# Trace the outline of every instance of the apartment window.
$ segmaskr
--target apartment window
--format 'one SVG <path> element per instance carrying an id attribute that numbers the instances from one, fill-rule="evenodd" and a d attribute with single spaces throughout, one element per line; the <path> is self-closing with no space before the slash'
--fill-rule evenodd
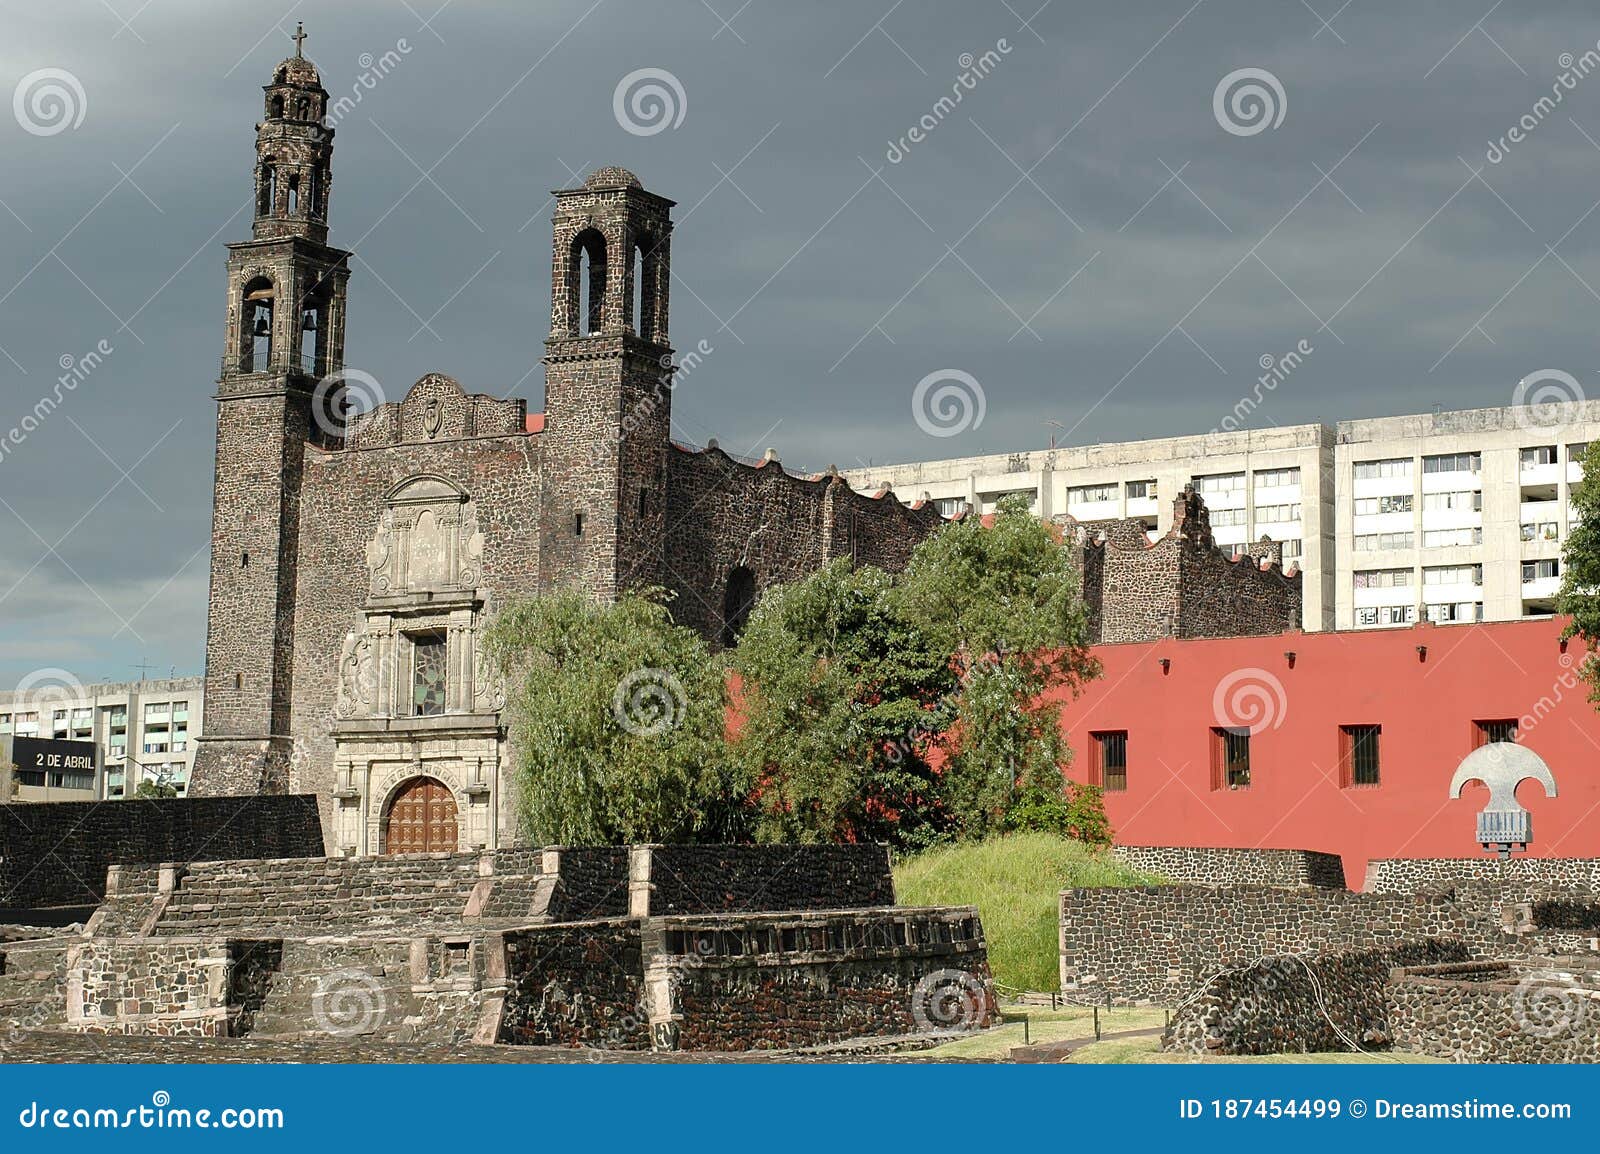
<path id="1" fill-rule="evenodd" d="M 1478 473 L 1481 468 L 1481 454 L 1475 452 L 1434 455 L 1423 458 L 1423 470 L 1425 474 L 1460 472 Z"/>
<path id="2" fill-rule="evenodd" d="M 1091 503 L 1110 502 L 1116 500 L 1117 488 L 1116 484 L 1103 484 L 1070 488 L 1068 494 L 1069 503 Z"/>
<path id="3" fill-rule="evenodd" d="M 444 713 L 446 685 L 446 636 L 440 633 L 413 636 L 413 716 L 436 716 Z"/>
<path id="4" fill-rule="evenodd" d="M 1362 786 L 1377 786 L 1380 782 L 1379 755 L 1380 725 L 1351 725 L 1341 727 L 1341 777 L 1343 787 Z"/>
<path id="5" fill-rule="evenodd" d="M 1519 459 L 1521 467 L 1533 467 L 1541 465 L 1552 465 L 1557 463 L 1557 446 L 1552 445 L 1529 448 L 1524 448 L 1520 451 Z"/>
<path id="6" fill-rule="evenodd" d="M 1413 509 L 1413 496 L 1409 494 L 1398 494 L 1368 498 L 1357 498 L 1354 502 L 1354 513 L 1358 516 L 1374 515 L 1389 513 L 1410 513 Z"/>
<path id="7" fill-rule="evenodd" d="M 953 517 L 962 511 L 966 503 L 965 499 L 960 497 L 953 498 L 940 498 L 934 502 L 937 512 L 944 517 Z"/>
<path id="8" fill-rule="evenodd" d="M 1482 527 L 1466 527 L 1453 529 L 1423 531 L 1423 545 L 1427 548 L 1482 545 Z"/>
<path id="9" fill-rule="evenodd" d="M 1587 442 L 1567 444 L 1568 463 L 1582 464 L 1581 463 L 1587 452 L 1588 446 Z"/>
<path id="10" fill-rule="evenodd" d="M 1256 506 L 1255 519 L 1258 524 L 1267 523 L 1296 522 L 1301 519 L 1301 504 L 1282 504 L 1276 505 Z"/>
<path id="11" fill-rule="evenodd" d="M 1500 719 L 1498 720 L 1474 720 L 1473 725 L 1473 747 L 1477 748 L 1490 743 L 1501 742 L 1515 743 L 1517 739 L 1517 721 L 1513 719 Z"/>
<path id="12" fill-rule="evenodd" d="M 1256 488 L 1288 487 L 1299 484 L 1300 470 L 1296 468 L 1257 471 L 1254 475 Z"/>
<path id="13" fill-rule="evenodd" d="M 1141 481 L 1131 481 L 1126 483 L 1126 494 L 1129 499 L 1154 499 L 1158 496 L 1156 480 L 1143 480 Z"/>
<path id="14" fill-rule="evenodd" d="M 1358 550 L 1382 550 L 1411 549 L 1414 545 L 1414 534 L 1410 531 L 1372 534 L 1363 534 L 1354 536 L 1354 547 Z"/>
<path id="15" fill-rule="evenodd" d="M 1300 558 L 1303 554 L 1303 544 L 1302 539 L 1295 538 L 1283 540 L 1283 557 L 1287 560 L 1291 558 Z"/>
<path id="16" fill-rule="evenodd" d="M 1090 734 L 1094 753 L 1093 782 L 1109 792 L 1125 791 L 1127 787 L 1127 745 L 1128 735 L 1126 731 L 1108 731 Z"/>
<path id="17" fill-rule="evenodd" d="M 39 716 L 37 712 L 32 713 L 20 713 L 15 715 L 15 736 L 22 737 L 39 737 Z"/>
<path id="18" fill-rule="evenodd" d="M 1558 559 L 1547 559 L 1543 560 L 1527 561 L 1522 563 L 1522 581 L 1527 582 L 1547 578 L 1554 578 L 1560 576 L 1560 565 Z"/>
<path id="19" fill-rule="evenodd" d="M 1462 602 L 1458 603 L 1429 603 L 1425 608 L 1427 618 L 1430 622 L 1438 624 L 1481 621 L 1483 616 L 1483 605 L 1477 602 Z"/>
<path id="20" fill-rule="evenodd" d="M 1412 475 L 1413 461 L 1409 458 L 1398 458 L 1372 461 L 1356 462 L 1354 466 L 1354 479 L 1359 480 L 1370 480 L 1374 479 L 1408 477 Z"/>
<path id="21" fill-rule="evenodd" d="M 1413 571 L 1409 569 L 1396 569 L 1365 570 L 1354 572 L 1354 588 L 1359 589 L 1401 587 L 1409 587 L 1413 581 Z"/>
<path id="22" fill-rule="evenodd" d="M 1482 512 L 1482 494 L 1480 490 L 1467 491 L 1444 492 L 1424 494 L 1423 509 L 1429 512 L 1448 511 L 1465 512 Z"/>
<path id="23" fill-rule="evenodd" d="M 1234 509 L 1223 509 L 1209 510 L 1209 522 L 1214 527 L 1220 527 L 1241 526 L 1245 524 L 1245 510 L 1241 508 Z"/>
<path id="24" fill-rule="evenodd" d="M 11 734 L 13 730 L 13 725 L 11 715 L 0 715 L 0 735 Z"/>
<path id="25" fill-rule="evenodd" d="M 1555 541 L 1559 539 L 1559 525 L 1555 522 L 1539 522 L 1537 523 L 1523 523 L 1520 527 L 1521 540 L 1526 542 L 1539 540 L 1548 541 Z"/>
<path id="26" fill-rule="evenodd" d="M 1213 790 L 1249 788 L 1250 783 L 1250 731 L 1244 728 L 1227 727 L 1212 729 L 1212 786 Z"/>
<path id="27" fill-rule="evenodd" d="M 1241 472 L 1232 474 L 1201 476 L 1194 478 L 1194 487 L 1202 496 L 1217 495 L 1243 490 L 1245 477 Z"/>
<path id="28" fill-rule="evenodd" d="M 1467 565 L 1465 566 L 1439 566 L 1423 568 L 1423 584 L 1428 585 L 1482 585 L 1482 565 Z"/>
<path id="29" fill-rule="evenodd" d="M 1356 624 L 1363 627 L 1371 627 L 1405 625 L 1415 623 L 1416 605 L 1389 605 L 1391 606 L 1358 607 L 1355 614 Z"/>

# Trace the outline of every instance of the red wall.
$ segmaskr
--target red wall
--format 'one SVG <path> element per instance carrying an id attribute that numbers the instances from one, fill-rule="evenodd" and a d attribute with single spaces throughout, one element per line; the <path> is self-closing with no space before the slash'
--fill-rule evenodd
<path id="1" fill-rule="evenodd" d="M 1576 676 L 1586 653 L 1578 640 L 1561 649 L 1561 621 L 1546 619 L 1499 623 L 1096 646 L 1105 674 L 1065 707 L 1064 720 L 1075 756 L 1070 776 L 1086 781 L 1092 768 L 1091 732 L 1127 730 L 1128 790 L 1106 793 L 1106 807 L 1119 844 L 1316 849 L 1343 855 L 1348 884 L 1359 889 L 1370 857 L 1483 857 L 1475 842 L 1475 816 L 1488 794 L 1475 783 L 1456 801 L 1448 798 L 1450 780 L 1460 760 L 1472 750 L 1475 719 L 1519 718 L 1519 742 L 1537 752 L 1553 770 L 1561 796 L 1547 800 L 1536 782 L 1524 782 L 1517 797 L 1533 815 L 1533 856 L 1600 857 L 1600 717 Z M 1212 727 L 1250 724 L 1251 785 L 1245 790 L 1212 789 Z M 1380 785 L 1341 788 L 1341 724 L 1380 724 Z"/>

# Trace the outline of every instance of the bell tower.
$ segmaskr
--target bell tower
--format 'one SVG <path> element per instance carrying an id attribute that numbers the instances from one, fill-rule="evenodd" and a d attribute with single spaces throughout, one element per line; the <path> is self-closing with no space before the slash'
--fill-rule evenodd
<path id="1" fill-rule="evenodd" d="M 636 176 L 617 167 L 592 172 L 581 188 L 556 191 L 552 255 L 552 329 L 546 344 L 546 424 L 541 445 L 540 569 L 542 587 L 575 586 L 607 601 L 630 589 L 665 583 L 662 570 L 673 363 L 668 324 L 672 201 L 646 192 Z"/>
<path id="2" fill-rule="evenodd" d="M 199 745 L 189 793 L 199 795 L 277 792 L 287 788 L 299 497 L 304 455 L 308 445 L 338 446 L 344 431 L 342 375 L 348 253 L 326 244 L 334 130 L 323 124 L 328 99 L 315 66 L 303 56 L 304 28 L 297 28 L 295 55 L 279 63 L 265 89 L 265 118 L 256 125 L 253 238 L 228 245 L 226 330 L 217 394 L 218 416 L 206 678 L 207 726 Z"/>

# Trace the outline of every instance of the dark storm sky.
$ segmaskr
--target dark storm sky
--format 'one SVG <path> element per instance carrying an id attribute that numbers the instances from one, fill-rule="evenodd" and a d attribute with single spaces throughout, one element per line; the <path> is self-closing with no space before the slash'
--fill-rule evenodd
<path id="1" fill-rule="evenodd" d="M 673 402 L 678 435 L 815 468 L 1036 447 L 1198 432 L 1214 427 L 1254 385 L 1259 361 L 1307 342 L 1314 352 L 1248 419 L 1253 426 L 1507 403 L 1523 375 L 1557 367 L 1594 389 L 1600 255 L 1600 81 L 1581 57 L 1600 40 L 1600 13 L 1584 3 L 1183 0 L 1140 3 L 706 0 L 453 0 L 217 4 L 188 0 L 6 1 L 3 81 L 14 115 L 0 115 L 0 379 L 0 688 L 52 667 L 86 680 L 202 668 L 211 491 L 214 379 L 222 344 L 224 242 L 245 238 L 259 92 L 299 19 L 333 98 L 370 87 L 337 126 L 331 240 L 354 251 L 347 358 L 395 400 L 425 371 L 448 371 L 472 391 L 521 394 L 539 408 L 548 306 L 548 192 L 605 163 L 622 165 L 677 202 L 672 327 L 677 348 L 710 347 Z M 957 369 L 982 389 L 984 419 L 955 436 L 932 436 L 913 418 L 912 391 L 930 374 Z M 111 352 L 19 443 L 5 443 L 63 370 L 105 341 Z M 647 68 L 672 104 L 663 123 L 617 117 L 618 83 Z M 1219 82 L 1242 68 L 1271 103 L 1264 123 L 1215 105 Z M 887 155 L 926 116 L 933 128 Z M 960 103 L 936 108 L 968 72 Z M 1490 146 L 1524 122 L 1523 141 Z"/>

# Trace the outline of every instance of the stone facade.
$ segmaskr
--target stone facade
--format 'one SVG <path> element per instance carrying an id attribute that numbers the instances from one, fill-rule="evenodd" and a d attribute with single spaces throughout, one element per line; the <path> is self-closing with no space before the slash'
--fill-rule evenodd
<path id="1" fill-rule="evenodd" d="M 1257 884 L 1284 887 L 1306 886 L 1342 890 L 1346 888 L 1342 860 L 1338 855 L 1299 850 L 1263 850 L 1228 848 L 1119 846 L 1111 851 L 1120 860 L 1136 870 L 1157 875 L 1174 884 L 1207 885 Z"/>
<path id="2" fill-rule="evenodd" d="M 897 569 L 942 519 L 930 504 L 904 505 L 890 493 L 856 494 L 837 473 L 795 477 L 771 457 L 755 465 L 669 441 L 674 362 L 669 333 L 671 201 L 646 191 L 630 172 L 608 167 L 554 196 L 551 333 L 546 343 L 546 413 L 528 415 L 524 402 L 468 393 L 447 376 L 426 374 L 403 396 L 347 418 L 348 393 L 383 391 L 343 362 L 348 254 L 326 245 L 333 132 L 320 125 L 327 96 L 315 67 L 297 56 L 275 70 L 257 140 L 255 239 L 229 247 L 227 327 L 219 399 L 207 673 L 208 722 L 189 789 L 192 795 L 304 792 L 317 795 L 330 852 L 365 856 L 387 852 L 387 822 L 397 799 L 424 781 L 440 785 L 438 830 L 455 830 L 450 850 L 492 849 L 513 840 L 515 806 L 501 776 L 510 764 L 502 682 L 479 648 L 488 617 L 511 601 L 557 587 L 577 587 L 605 600 L 648 585 L 670 589 L 674 614 L 718 645 L 733 640 L 759 591 L 842 557 Z M 438 695 L 418 697 L 424 668 Z"/>
<path id="3" fill-rule="evenodd" d="M 1303 579 L 1297 570 L 1283 571 L 1281 545 L 1265 539 L 1241 552 L 1226 552 L 1215 545 L 1204 500 L 1190 487 L 1175 497 L 1170 531 L 1152 541 L 1141 519 L 1082 523 L 1062 517 L 1064 536 L 1079 552 L 1079 573 L 1094 643 L 1139 642 L 1165 637 L 1190 638 L 1273 635 L 1300 627 Z"/>

